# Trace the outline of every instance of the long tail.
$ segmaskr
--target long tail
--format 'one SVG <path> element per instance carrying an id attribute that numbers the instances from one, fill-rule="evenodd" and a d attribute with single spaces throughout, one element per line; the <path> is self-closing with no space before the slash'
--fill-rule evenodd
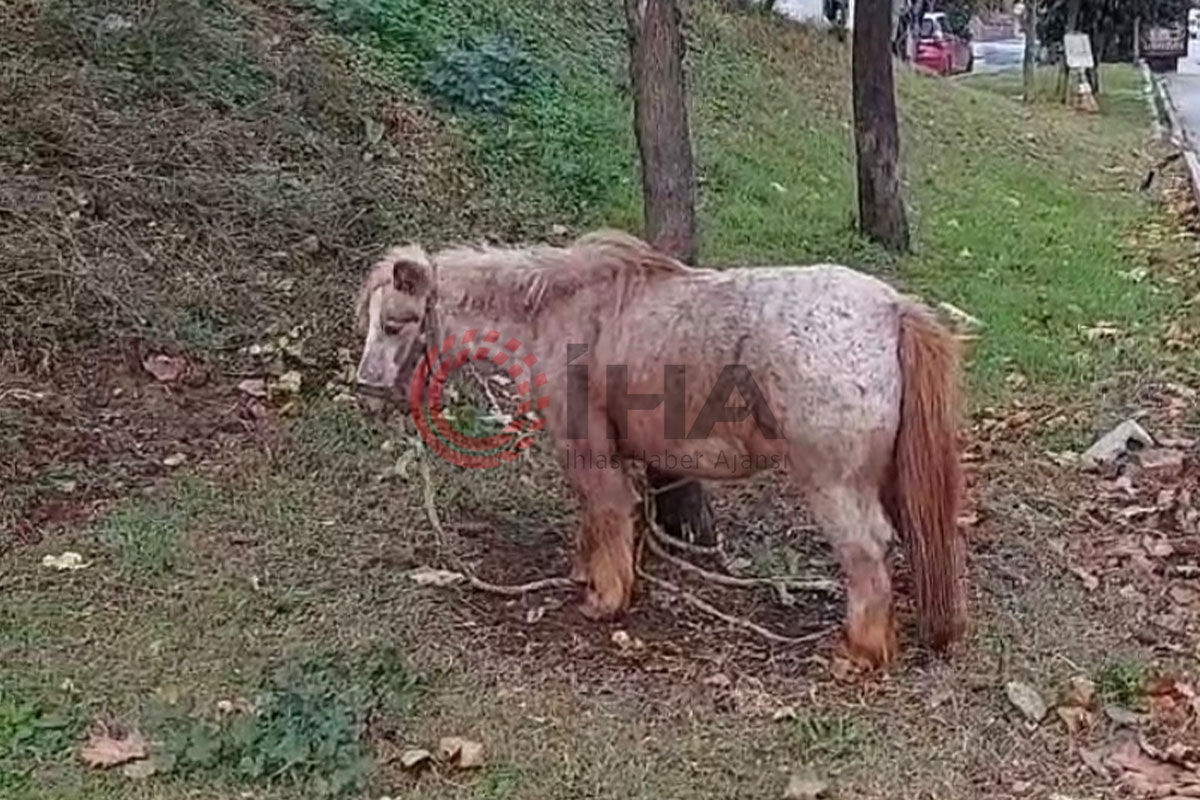
<path id="1" fill-rule="evenodd" d="M 933 647 L 941 650 L 965 634 L 967 615 L 964 576 L 965 548 L 958 534 L 957 519 L 961 488 L 961 470 L 957 442 L 960 407 L 958 342 L 922 306 L 910 305 L 901 311 L 899 353 L 903 387 L 900 424 L 894 456 L 894 483 L 889 504 L 905 546 L 914 582 L 921 637 Z"/>

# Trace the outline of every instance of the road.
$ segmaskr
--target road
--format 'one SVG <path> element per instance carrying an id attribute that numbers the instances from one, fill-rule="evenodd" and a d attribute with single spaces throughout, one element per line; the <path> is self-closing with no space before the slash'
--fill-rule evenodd
<path id="1" fill-rule="evenodd" d="M 1167 87 L 1180 124 L 1184 129 L 1194 149 L 1200 145 L 1200 48 L 1195 40 L 1189 43 L 1189 53 L 1187 58 L 1179 61 L 1177 73 L 1165 75 Z"/>
<path id="2" fill-rule="evenodd" d="M 1021 68 L 1025 44 L 1024 37 L 984 42 L 980 41 L 971 43 L 975 59 L 973 71 L 979 73 L 997 72 Z"/>

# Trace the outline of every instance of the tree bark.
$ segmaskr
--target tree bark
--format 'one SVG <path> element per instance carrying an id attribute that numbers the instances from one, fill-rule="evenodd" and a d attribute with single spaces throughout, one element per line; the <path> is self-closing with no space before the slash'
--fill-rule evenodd
<path id="1" fill-rule="evenodd" d="M 629 32 L 631 78 L 634 92 L 635 130 L 642 166 L 642 183 L 647 237 L 654 246 L 688 263 L 694 263 L 696 255 L 694 203 L 694 170 L 688 119 L 684 70 L 684 43 L 679 10 L 675 0 L 624 0 Z"/>
<path id="2" fill-rule="evenodd" d="M 689 129 L 684 61 L 685 46 L 680 11 L 675 0 L 625 0 L 630 54 L 630 71 L 634 97 L 634 126 L 641 162 L 646 237 L 655 247 L 689 264 L 696 261 L 694 164 Z M 663 491 L 679 477 L 650 467 L 646 468 L 649 487 L 662 492 L 655 497 L 658 523 L 672 536 L 700 544 L 715 545 L 716 537 L 710 500 L 701 483 L 689 481 Z"/>
<path id="3" fill-rule="evenodd" d="M 889 24 L 891 17 L 890 0 L 858 0 L 855 6 L 852 54 L 852 85 L 857 163 L 859 226 L 864 234 L 896 252 L 909 249 L 909 230 L 901 196 L 898 170 L 899 142 Z"/>
<path id="4" fill-rule="evenodd" d="M 1024 101 L 1028 103 L 1034 102 L 1036 91 L 1036 9 L 1038 0 L 1026 0 L 1022 21 L 1025 40 L 1023 63 L 1023 89 Z"/>

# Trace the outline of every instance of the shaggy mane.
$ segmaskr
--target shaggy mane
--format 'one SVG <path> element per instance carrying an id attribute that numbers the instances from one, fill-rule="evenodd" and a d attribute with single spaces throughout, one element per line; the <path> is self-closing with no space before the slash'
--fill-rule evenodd
<path id="1" fill-rule="evenodd" d="M 579 237 L 569 247 L 538 246 L 521 248 L 490 246 L 454 246 L 427 257 L 421 248 L 411 245 L 395 247 L 370 269 L 357 301 L 357 317 L 363 320 L 372 293 L 392 282 L 392 265 L 398 260 L 432 261 L 440 271 L 439 288 L 447 293 L 440 301 L 498 317 L 527 318 L 586 293 L 605 314 L 618 314 L 633 294 L 649 283 L 687 274 L 694 270 L 658 251 L 637 237 L 615 230 L 598 230 Z"/>

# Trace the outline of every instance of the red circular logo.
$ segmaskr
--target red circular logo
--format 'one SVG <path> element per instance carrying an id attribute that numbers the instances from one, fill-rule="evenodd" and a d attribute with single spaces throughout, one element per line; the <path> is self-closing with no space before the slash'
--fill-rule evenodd
<path id="1" fill-rule="evenodd" d="M 549 405 L 549 396 L 534 396 L 548 381 L 544 372 L 532 373 L 538 359 L 531 353 L 517 356 L 523 344 L 515 337 L 500 346 L 501 334 L 496 331 L 487 331 L 481 338 L 479 330 L 468 330 L 457 343 L 454 335 L 449 336 L 439 348 L 431 348 L 415 369 L 410 388 L 410 406 L 420 436 L 431 449 L 448 462 L 468 468 L 488 468 L 512 461 L 533 444 L 533 434 L 545 427 L 545 417 L 529 418 L 534 411 L 543 412 Z M 507 367 L 507 374 L 515 383 L 519 403 L 515 417 L 497 435 L 471 436 L 455 428 L 445 414 L 443 402 L 445 385 L 452 373 L 467 363 L 487 360 L 496 366 Z"/>

